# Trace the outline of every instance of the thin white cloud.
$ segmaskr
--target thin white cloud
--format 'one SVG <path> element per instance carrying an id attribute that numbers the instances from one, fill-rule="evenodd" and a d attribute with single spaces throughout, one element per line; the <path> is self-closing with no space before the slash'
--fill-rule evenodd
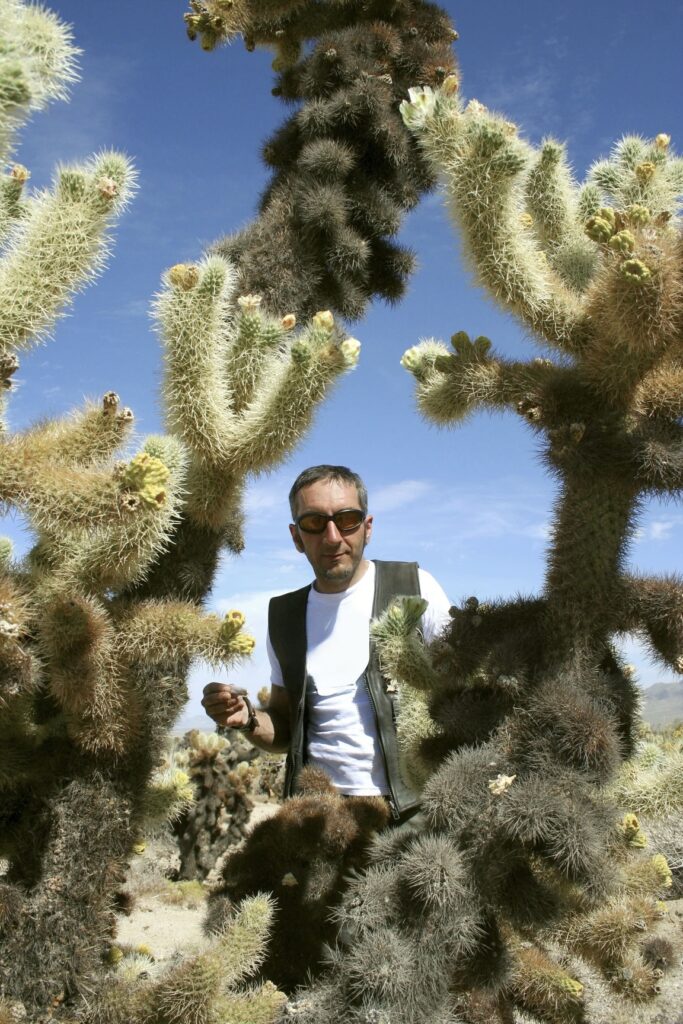
<path id="1" fill-rule="evenodd" d="M 382 487 L 371 495 L 371 506 L 373 512 L 382 513 L 390 512 L 404 507 L 421 499 L 433 490 L 433 484 L 427 481 L 410 479 Z"/>

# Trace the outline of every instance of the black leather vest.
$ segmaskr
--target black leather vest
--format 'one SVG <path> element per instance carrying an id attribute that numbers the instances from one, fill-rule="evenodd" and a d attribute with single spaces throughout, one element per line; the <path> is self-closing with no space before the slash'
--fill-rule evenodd
<path id="1" fill-rule="evenodd" d="M 287 760 L 284 793 L 286 798 L 296 792 L 298 776 L 306 760 L 306 609 L 310 585 L 296 591 L 273 598 L 269 606 L 269 637 L 280 665 L 285 686 L 289 695 L 290 717 L 290 746 Z M 371 640 L 369 662 L 364 676 L 375 715 L 379 742 L 384 760 L 389 787 L 392 812 L 395 818 L 409 817 L 419 806 L 419 797 L 403 780 L 399 767 L 399 753 L 396 732 L 395 694 L 387 691 L 387 681 L 380 671 L 375 645 Z M 397 595 L 420 595 L 417 563 L 376 560 L 375 589 L 372 613 L 373 619 L 379 616 Z"/>

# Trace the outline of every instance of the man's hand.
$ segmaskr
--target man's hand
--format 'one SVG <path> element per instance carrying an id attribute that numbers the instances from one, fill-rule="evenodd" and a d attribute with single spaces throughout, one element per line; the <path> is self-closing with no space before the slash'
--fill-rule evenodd
<path id="1" fill-rule="evenodd" d="M 249 719 L 249 710 L 243 698 L 247 691 L 229 684 L 212 682 L 203 689 L 204 696 L 201 702 L 208 716 L 212 718 L 216 724 L 226 727 L 237 727 L 246 725 Z"/>

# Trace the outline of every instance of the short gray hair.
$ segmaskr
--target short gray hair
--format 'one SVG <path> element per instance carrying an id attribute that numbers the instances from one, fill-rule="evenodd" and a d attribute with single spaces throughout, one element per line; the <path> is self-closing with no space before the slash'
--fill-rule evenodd
<path id="1" fill-rule="evenodd" d="M 295 506 L 296 496 L 301 489 L 319 481 L 336 481 L 355 486 L 361 511 L 366 515 L 368 510 L 368 500 L 366 486 L 359 475 L 344 466 L 322 464 L 304 469 L 298 476 L 294 482 L 289 493 L 289 502 L 292 518 L 295 519 Z"/>

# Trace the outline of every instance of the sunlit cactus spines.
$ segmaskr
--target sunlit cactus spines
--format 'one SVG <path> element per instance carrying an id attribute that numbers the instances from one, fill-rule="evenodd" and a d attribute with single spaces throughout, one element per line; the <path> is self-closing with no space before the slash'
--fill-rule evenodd
<path id="1" fill-rule="evenodd" d="M 401 122 L 397 105 L 408 87 L 417 81 L 429 86 L 457 82 L 452 45 L 456 35 L 444 11 L 431 3 L 415 0 L 396 5 L 325 2 L 264 3 L 245 0 L 228 4 L 221 0 L 193 0 L 185 17 L 188 35 L 207 50 L 241 35 L 248 50 L 263 46 L 274 51 L 275 95 L 300 106 L 266 143 L 262 154 L 274 174 L 262 199 L 260 216 L 247 228 L 218 243 L 216 249 L 236 262 L 241 291 L 260 293 L 272 314 L 287 309 L 305 319 L 324 306 L 349 319 L 359 318 L 375 296 L 394 301 L 401 297 L 413 265 L 413 254 L 393 241 L 403 217 L 434 183 L 434 175 Z"/>
<path id="2" fill-rule="evenodd" d="M 683 297 L 678 214 L 683 168 L 668 139 L 627 138 L 578 185 L 561 144 L 548 138 L 535 150 L 513 124 L 474 101 L 465 106 L 457 89 L 412 88 L 401 114 L 441 178 L 475 277 L 539 344 L 544 355 L 529 361 L 505 359 L 487 339 L 457 330 L 448 346 L 432 338 L 407 350 L 401 362 L 416 378 L 419 408 L 438 425 L 453 425 L 483 408 L 522 416 L 542 445 L 545 462 L 560 482 L 543 591 L 539 596 L 481 602 L 473 597 L 451 610 L 451 624 L 429 648 L 418 633 L 416 600 L 402 598 L 372 628 L 395 705 L 404 773 L 421 792 L 423 817 L 409 830 L 376 838 L 368 871 L 353 881 L 337 913 L 342 935 L 325 976 L 297 998 L 292 1018 L 308 1023 L 389 1020 L 394 1024 L 431 1024 L 461 1010 L 464 1020 L 558 1022 L 634 1019 L 669 983 L 648 958 L 645 944 L 670 941 L 661 902 L 674 890 L 676 845 L 663 832 L 664 848 L 657 847 L 657 818 L 680 805 L 680 785 L 673 781 L 680 750 L 655 751 L 632 775 L 624 763 L 638 748 L 638 693 L 632 673 L 614 647 L 620 633 L 639 632 L 660 662 L 681 671 L 683 593 L 679 577 L 644 578 L 625 572 L 626 555 L 648 494 L 679 495 L 681 484 L 680 331 Z M 675 1005 L 676 974 L 664 1008 Z M 440 956 L 447 957 L 446 981 L 439 974 Z"/>
<path id="3" fill-rule="evenodd" d="M 332 382 L 357 363 L 360 343 L 347 336 L 322 297 L 299 323 L 290 303 L 274 316 L 255 292 L 239 292 L 237 271 L 216 254 L 196 263 L 175 264 L 165 275 L 155 309 L 167 356 L 166 391 L 168 433 L 137 441 L 132 438 L 133 413 L 112 390 L 63 419 L 50 419 L 13 434 L 3 422 L 0 437 L 0 499 L 23 516 L 36 541 L 26 555 L 15 560 L 9 542 L 0 546 L 0 997 L 34 1019 L 62 1000 L 74 1008 L 87 995 L 95 1020 L 148 1020 L 150 997 L 159 1021 L 179 1019 L 190 1005 L 197 1020 L 273 1021 L 283 997 L 272 985 L 256 989 L 241 981 L 258 964 L 272 912 L 265 897 L 246 902 L 235 921 L 200 956 L 146 990 L 114 985 L 100 1001 L 90 998 L 100 985 L 113 928 L 116 891 L 124 881 L 128 857 L 140 846 L 141 829 L 156 819 L 177 815 L 189 800 L 188 779 L 181 773 L 160 773 L 167 733 L 187 699 L 186 674 L 195 658 L 223 668 L 251 655 L 255 642 L 238 611 L 223 618 L 201 610 L 222 548 L 241 549 L 242 493 L 249 476 L 270 468 L 294 448 Z M 0 387 L 4 404 L 11 398 L 22 352 L 47 339 L 74 294 L 104 268 L 112 225 L 136 189 L 135 173 L 127 157 L 105 151 L 88 161 L 59 169 L 51 189 L 32 191 L 29 168 L 15 162 L 0 182 L 0 295 Z M 69 31 L 50 13 L 14 0 L 0 0 L 0 141 L 6 160 L 17 129 L 31 111 L 60 96 L 74 75 L 75 53 Z M 200 995 L 201 978 L 211 982 Z"/>
<path id="4" fill-rule="evenodd" d="M 183 439 L 193 457 L 189 472 L 187 515 L 198 525 L 219 535 L 236 516 L 246 475 L 270 469 L 289 452 L 312 421 L 315 409 L 335 380 L 358 361 L 360 343 L 343 335 L 329 311 L 318 312 L 297 331 L 287 315 L 273 317 L 262 311 L 260 294 L 235 295 L 236 273 L 229 262 L 214 254 L 200 264 L 175 266 L 166 274 L 166 288 L 157 298 L 155 313 L 166 348 L 165 394 L 169 429 Z"/>

